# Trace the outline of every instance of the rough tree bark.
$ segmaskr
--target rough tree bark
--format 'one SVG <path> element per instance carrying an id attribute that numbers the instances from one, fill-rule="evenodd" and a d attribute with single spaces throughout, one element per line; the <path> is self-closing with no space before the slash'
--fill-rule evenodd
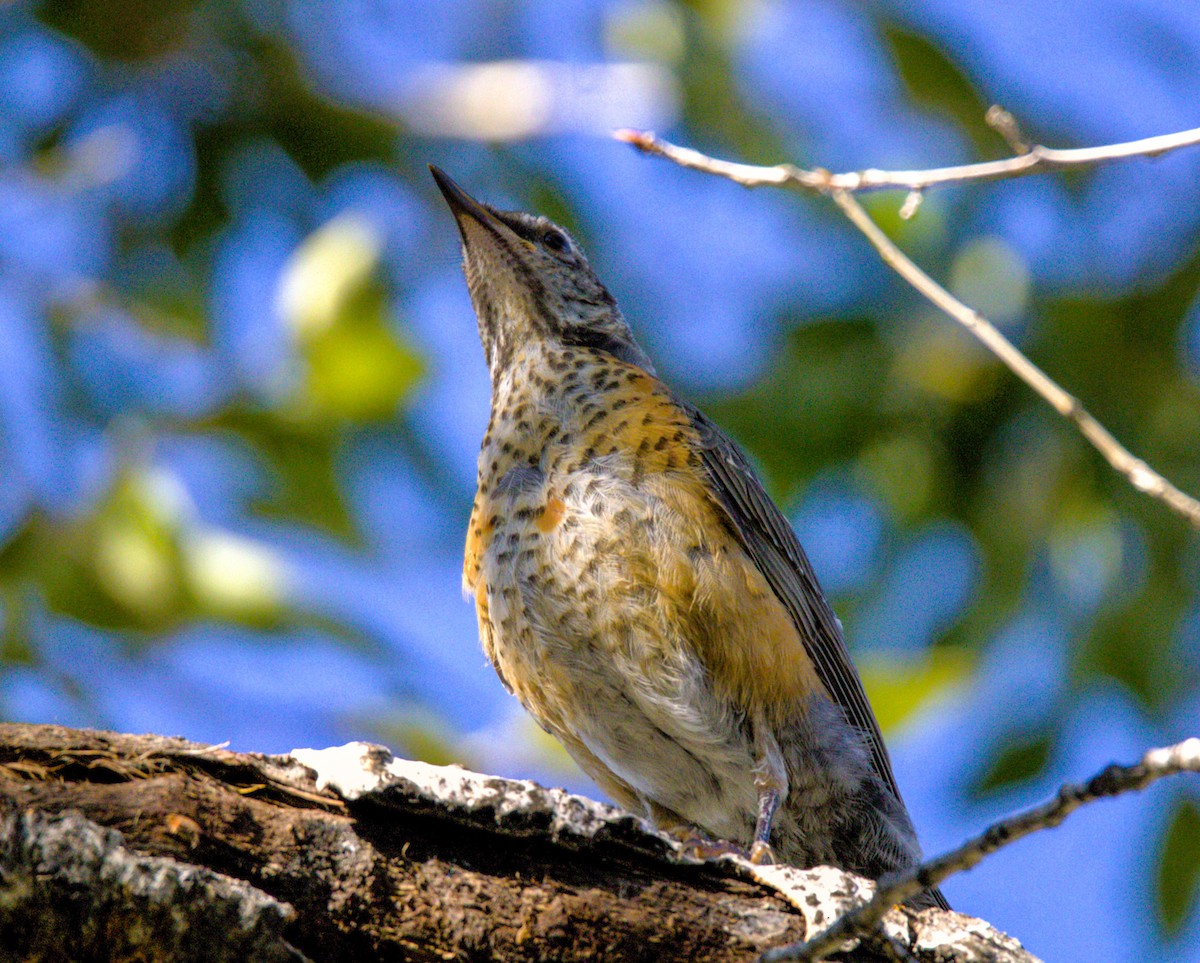
<path id="1" fill-rule="evenodd" d="M 701 864 L 633 816 L 580 797 L 528 783 L 396 760 L 384 749 L 363 744 L 286 756 L 240 754 L 171 738 L 0 724 L 0 957 L 16 960 L 663 960 L 747 961 L 768 947 L 812 935 L 870 884 L 835 870 L 756 869 L 734 858 Z M 847 949 L 844 959 L 893 959 L 902 950 L 921 960 L 1031 961 L 1019 944 L 980 921 L 954 913 L 895 909 L 886 922 L 887 937 Z"/>

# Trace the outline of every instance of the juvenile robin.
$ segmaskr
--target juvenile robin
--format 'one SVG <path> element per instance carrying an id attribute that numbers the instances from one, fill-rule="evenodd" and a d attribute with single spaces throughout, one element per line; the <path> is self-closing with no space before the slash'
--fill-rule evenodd
<path id="1" fill-rule="evenodd" d="M 873 878 L 916 862 L 921 854 L 879 728 L 842 638 L 841 629 L 794 534 L 734 442 L 659 379 L 611 296 L 566 231 L 540 216 L 496 210 L 473 199 L 437 168 L 431 169 L 462 234 L 466 278 L 491 379 L 491 415 L 479 455 L 478 487 L 467 535 L 463 588 L 474 597 L 483 647 L 504 684 L 617 804 L 697 843 L 732 843 L 758 861 L 835 865 Z M 935 890 L 921 902 L 945 905 Z"/>

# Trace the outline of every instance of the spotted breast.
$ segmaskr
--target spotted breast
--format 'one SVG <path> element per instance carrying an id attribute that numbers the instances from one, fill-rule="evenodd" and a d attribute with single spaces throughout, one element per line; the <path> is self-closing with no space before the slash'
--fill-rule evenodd
<path id="1" fill-rule="evenodd" d="M 697 427 L 663 384 L 642 369 L 589 349 L 532 347 L 512 364 L 522 375 L 497 384 L 491 421 L 481 449 L 478 491 L 469 528 L 464 586 L 475 597 L 484 648 L 505 683 L 542 724 L 565 744 L 587 772 L 623 805 L 664 822 L 692 823 L 728 839 L 744 838 L 754 825 L 753 738 L 742 721 L 750 711 L 784 725 L 821 685 L 783 606 L 741 548 L 705 482 Z"/>

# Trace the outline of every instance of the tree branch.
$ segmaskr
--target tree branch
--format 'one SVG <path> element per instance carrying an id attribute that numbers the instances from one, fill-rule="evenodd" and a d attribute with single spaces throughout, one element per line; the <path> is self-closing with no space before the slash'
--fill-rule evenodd
<path id="1" fill-rule="evenodd" d="M 870 901 L 843 916 L 819 935 L 805 942 L 767 951 L 761 958 L 762 963 L 781 963 L 785 961 L 816 963 L 842 948 L 847 941 L 857 940 L 875 931 L 890 908 L 960 872 L 970 869 L 991 853 L 1034 832 L 1057 826 L 1079 807 L 1095 801 L 1142 789 L 1158 779 L 1185 772 L 1200 773 L 1200 738 L 1191 738 L 1175 745 L 1148 751 L 1139 763 L 1128 766 L 1111 765 L 1084 784 L 1067 784 L 1060 789 L 1054 799 L 995 823 L 983 833 L 954 850 L 889 879 L 882 880 Z"/>
<path id="2" fill-rule="evenodd" d="M 1079 399 L 1067 392 L 1017 349 L 992 323 L 949 293 L 902 252 L 884 233 L 849 192 L 838 189 L 830 192 L 830 196 L 848 218 L 878 251 L 883 261 L 932 303 L 969 331 L 1020 379 L 1077 428 L 1084 437 L 1135 489 L 1161 501 L 1195 527 L 1200 528 L 1200 502 L 1176 487 L 1142 460 L 1135 457 L 1092 415 L 1085 409 Z"/>
<path id="3" fill-rule="evenodd" d="M 1174 133 L 1104 146 L 1073 149 L 1056 149 L 1034 144 L 1012 158 L 923 170 L 891 171 L 868 169 L 854 172 L 832 173 L 822 168 L 806 169 L 790 164 L 767 166 L 750 165 L 724 161 L 658 138 L 653 132 L 622 129 L 615 132 L 614 137 L 647 153 L 663 157 L 685 167 L 724 177 L 747 187 L 770 186 L 787 186 L 813 193 L 826 193 L 836 190 L 851 192 L 890 189 L 921 191 L 937 185 L 1012 178 L 1044 171 L 1092 166 L 1098 163 L 1138 156 L 1154 157 L 1180 148 L 1200 144 L 1200 127 Z"/>
<path id="4" fill-rule="evenodd" d="M 60 963 L 76 960 L 218 961 L 415 961 L 568 959 L 742 963 L 769 947 L 811 938 L 872 893 L 872 882 L 834 868 L 757 867 L 734 856 L 705 863 L 640 819 L 610 806 L 527 782 L 398 759 L 382 747 L 363 744 L 277 756 L 245 754 L 158 737 L 0 723 L 0 948 L 20 947 L 21 958 Z M 884 916 L 882 936 L 863 939 L 847 961 L 874 963 L 907 957 L 943 963 L 1037 963 L 1015 940 L 962 913 L 894 907 Z"/>
<path id="5" fill-rule="evenodd" d="M 904 210 L 911 215 L 923 188 L 944 183 L 1018 176 L 1041 170 L 1080 166 L 1132 156 L 1149 156 L 1200 143 L 1200 128 L 1121 144 L 1074 150 L 1056 150 L 1038 146 L 1007 160 L 924 171 L 890 172 L 872 170 L 836 175 L 820 169 L 808 171 L 789 165 L 762 167 L 727 162 L 661 140 L 649 132 L 620 130 L 613 135 L 645 152 L 670 160 L 682 166 L 730 179 L 746 187 L 785 186 L 828 195 L 875 248 L 884 262 L 933 304 L 969 331 L 1020 379 L 1077 428 L 1087 441 L 1136 489 L 1165 504 L 1195 527 L 1200 529 L 1200 501 L 1181 490 L 1124 447 L 1081 403 L 1028 359 L 991 322 L 953 296 L 911 260 L 885 235 L 852 195 L 855 191 L 891 187 L 908 188 L 912 192 Z M 988 119 L 1016 146 L 1020 137 L 1007 112 L 991 111 Z"/>

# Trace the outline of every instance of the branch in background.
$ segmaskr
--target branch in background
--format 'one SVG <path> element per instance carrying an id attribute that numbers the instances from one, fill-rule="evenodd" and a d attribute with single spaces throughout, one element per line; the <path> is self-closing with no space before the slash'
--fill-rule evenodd
<path id="1" fill-rule="evenodd" d="M 915 211 L 922 189 L 936 184 L 1018 176 L 1041 170 L 1081 166 L 1132 156 L 1151 156 L 1200 142 L 1200 128 L 1109 146 L 1063 151 L 1034 146 L 1008 160 L 913 172 L 864 171 L 837 175 L 821 170 L 806 171 L 788 164 L 764 167 L 727 162 L 658 139 L 653 133 L 622 130 L 613 135 L 647 153 L 663 157 L 685 167 L 727 178 L 747 187 L 784 186 L 829 195 L 853 224 L 865 235 L 884 261 L 922 295 L 976 337 L 1017 376 L 1073 425 L 1134 488 L 1162 502 L 1194 526 L 1200 529 L 1200 501 L 1182 491 L 1121 445 L 1079 402 L 1029 360 L 988 320 L 953 296 L 912 261 L 883 232 L 852 195 L 855 191 L 882 188 L 907 188 L 911 192 L 902 212 L 907 217 Z M 988 121 L 1017 151 L 1025 147 L 1012 116 L 996 107 L 989 111 Z"/>
<path id="2" fill-rule="evenodd" d="M 1012 158 L 924 170 L 888 171 L 873 169 L 835 174 L 820 168 L 808 170 L 793 165 L 757 166 L 723 161 L 660 139 L 651 132 L 622 129 L 613 133 L 617 139 L 631 144 L 644 152 L 664 157 L 682 166 L 725 177 L 747 187 L 768 186 L 788 186 L 814 193 L 826 193 L 837 190 L 850 192 L 886 189 L 921 191 L 936 185 L 1012 178 L 1042 171 L 1091 166 L 1098 163 L 1138 156 L 1155 156 L 1184 147 L 1200 144 L 1200 127 L 1184 131 L 1105 146 L 1075 149 L 1055 149 L 1033 144 Z M 1016 131 L 1010 115 L 993 107 L 988 122 L 1015 146 L 1006 130 Z"/>
<path id="3" fill-rule="evenodd" d="M 1200 738 L 1191 738 L 1172 746 L 1148 751 L 1138 764 L 1127 766 L 1111 765 L 1084 784 L 1063 786 L 1053 800 L 1000 821 L 955 850 L 881 882 L 871 900 L 843 916 L 817 936 L 803 943 L 770 950 L 761 957 L 762 963 L 780 963 L 784 961 L 815 963 L 838 951 L 847 941 L 859 939 L 872 934 L 892 907 L 943 881 L 952 875 L 972 868 L 991 853 L 1033 832 L 1057 826 L 1071 813 L 1087 803 L 1141 789 L 1161 778 L 1185 772 L 1200 773 Z"/>
<path id="4" fill-rule="evenodd" d="M 886 263 L 928 300 L 968 330 L 1016 375 L 1077 428 L 1115 470 L 1125 477 L 1134 488 L 1161 501 L 1196 527 L 1200 529 L 1200 502 L 1175 486 L 1120 444 L 1104 426 L 1084 408 L 1080 401 L 1062 388 L 1024 355 L 988 320 L 953 296 L 906 256 L 884 233 L 848 191 L 832 190 L 830 195 L 850 221 L 864 234 Z"/>

